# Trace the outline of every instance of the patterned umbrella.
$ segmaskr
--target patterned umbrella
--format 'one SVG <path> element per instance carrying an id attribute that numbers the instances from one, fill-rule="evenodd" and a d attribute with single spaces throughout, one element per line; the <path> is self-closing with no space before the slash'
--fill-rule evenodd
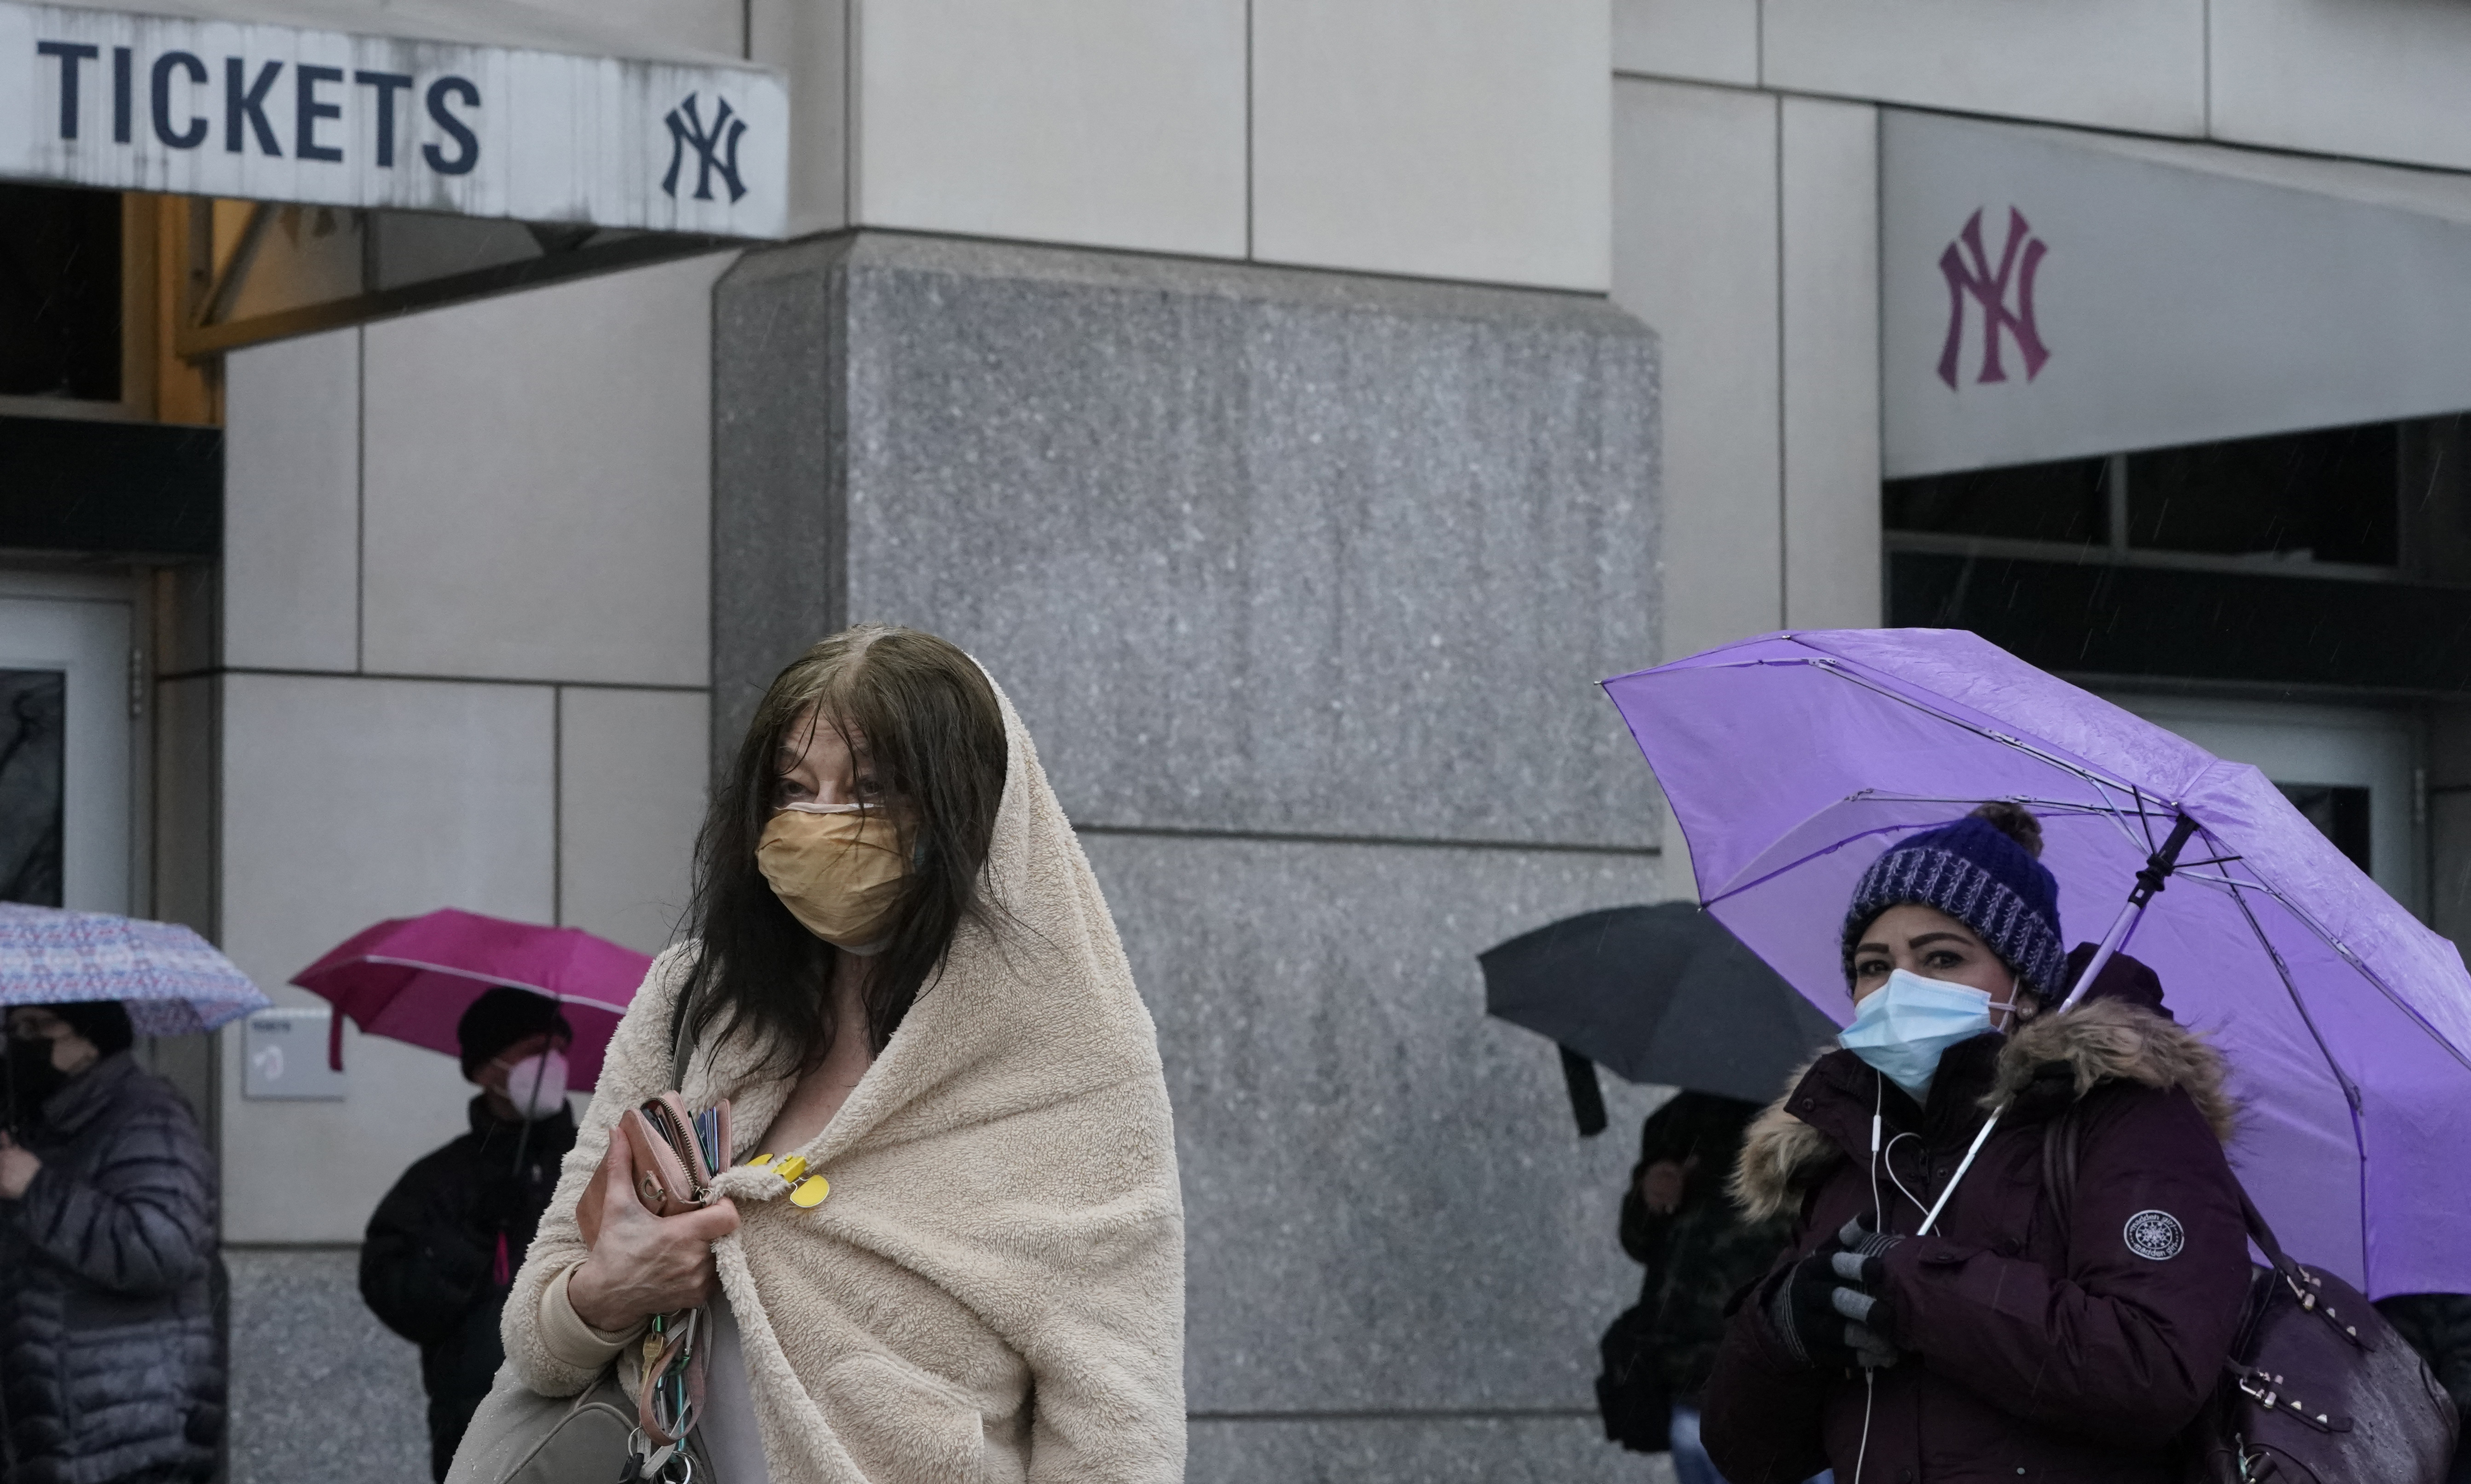
<path id="1" fill-rule="evenodd" d="M 0 1007 L 109 1000 L 124 1002 L 135 1032 L 156 1035 L 202 1032 L 271 1005 L 266 996 L 222 953 L 186 926 L 102 914 L 0 902 Z"/>

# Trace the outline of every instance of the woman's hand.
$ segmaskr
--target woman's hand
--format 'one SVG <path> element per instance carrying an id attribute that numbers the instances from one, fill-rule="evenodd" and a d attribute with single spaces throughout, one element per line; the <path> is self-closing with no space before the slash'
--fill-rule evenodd
<path id="1" fill-rule="evenodd" d="M 7 1133 L 0 1133 L 0 1199 L 16 1200 L 23 1197 L 43 1164 L 38 1157 L 19 1146 Z"/>
<path id="2" fill-rule="evenodd" d="M 734 1202 L 724 1199 L 698 1210 L 664 1218 L 649 1212 L 635 1194 L 631 1150 L 625 1138 L 613 1131 L 597 1191 L 600 1202 L 597 1235 L 589 1257 L 570 1277 L 567 1294 L 577 1314 L 590 1328 L 606 1333 L 625 1332 L 646 1316 L 705 1305 L 718 1285 L 710 1244 L 739 1228 Z"/>

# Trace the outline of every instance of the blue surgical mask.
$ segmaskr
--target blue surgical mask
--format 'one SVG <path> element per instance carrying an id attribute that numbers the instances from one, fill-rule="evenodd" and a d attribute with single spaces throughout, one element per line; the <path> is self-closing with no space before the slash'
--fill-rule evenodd
<path id="1" fill-rule="evenodd" d="M 1909 1093 L 1918 1102 L 1925 1100 L 1944 1050 L 1990 1031 L 1993 1003 L 1989 993 L 1965 985 L 1927 979 L 1896 968 L 1883 985 L 1860 1002 L 1853 1022 L 1839 1034 L 1840 1044 Z"/>

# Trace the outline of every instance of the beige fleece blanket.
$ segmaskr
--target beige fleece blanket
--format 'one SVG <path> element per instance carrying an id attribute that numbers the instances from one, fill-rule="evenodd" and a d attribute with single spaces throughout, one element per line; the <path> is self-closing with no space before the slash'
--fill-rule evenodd
<path id="1" fill-rule="evenodd" d="M 730 1096 L 737 1147 L 719 1190 L 737 1201 L 744 1224 L 715 1248 L 718 1273 L 740 1324 L 766 1462 L 775 1484 L 924 1484 L 928 1481 L 1170 1481 L 1183 1473 L 1183 1221 L 1170 1115 L 1155 1040 L 1100 891 L 1011 704 L 999 693 L 1008 738 L 1008 768 L 987 870 L 988 894 L 1010 914 L 960 930 L 946 965 L 831 1124 L 798 1153 L 831 1182 L 828 1199 L 810 1211 L 790 1204 L 782 1179 L 746 1162 L 791 1088 L 788 1079 L 753 1077 L 757 1049 L 738 1041 L 699 1047 L 682 1091 L 694 1106 Z M 690 943 L 658 959 L 616 1033 L 577 1141 L 505 1309 L 504 1336 L 512 1372 L 540 1394 L 573 1395 L 591 1380 L 542 1346 L 537 1315 L 546 1285 L 586 1255 L 575 1211 L 619 1115 L 666 1085 L 671 1010 L 693 951 Z"/>

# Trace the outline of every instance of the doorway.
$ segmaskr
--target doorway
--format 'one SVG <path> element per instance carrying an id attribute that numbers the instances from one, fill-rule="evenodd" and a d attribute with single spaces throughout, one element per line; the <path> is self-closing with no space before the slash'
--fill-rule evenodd
<path id="1" fill-rule="evenodd" d="M 2257 766 L 2334 843 L 2395 900 L 2425 919 L 2420 794 L 2421 726 L 2409 714 L 2369 708 L 2132 694 L 2106 698 L 2224 759 Z"/>
<path id="2" fill-rule="evenodd" d="M 0 595 L 0 900 L 126 915 L 131 908 L 131 742 L 132 604 L 127 599 Z"/>

